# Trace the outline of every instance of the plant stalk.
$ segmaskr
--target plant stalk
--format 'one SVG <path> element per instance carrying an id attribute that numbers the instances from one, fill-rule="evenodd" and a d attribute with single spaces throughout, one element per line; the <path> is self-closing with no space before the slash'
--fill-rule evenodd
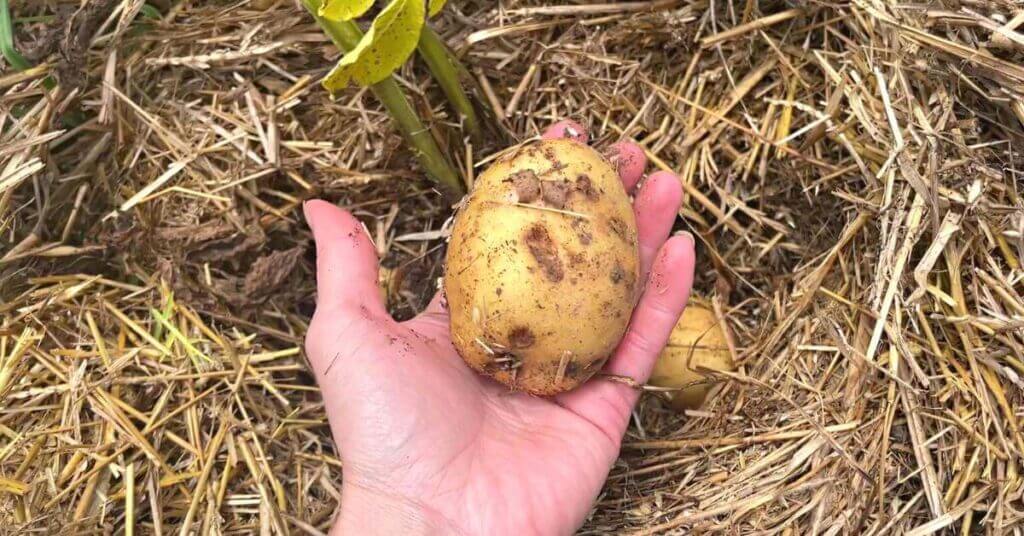
<path id="1" fill-rule="evenodd" d="M 17 51 L 14 42 L 14 28 L 9 6 L 9 0 L 0 0 L 0 52 L 11 67 L 18 71 L 24 71 L 34 68 L 32 64 Z M 48 76 L 43 81 L 43 85 L 46 89 L 51 90 L 55 88 L 57 84 L 52 77 Z"/>
<path id="2" fill-rule="evenodd" d="M 462 116 L 464 126 L 474 144 L 478 147 L 482 146 L 484 137 L 479 118 L 475 108 L 462 86 L 456 62 L 440 38 L 426 22 L 422 29 L 418 45 L 418 51 L 454 109 Z"/>
<path id="3" fill-rule="evenodd" d="M 0 0 L 0 51 L 9 64 L 16 70 L 23 71 L 31 68 L 32 66 L 16 49 L 14 45 L 13 34 L 13 25 L 9 7 L 8 0 Z"/>
<path id="4" fill-rule="evenodd" d="M 418 159 L 429 177 L 442 188 L 444 194 L 453 201 L 461 197 L 465 190 L 459 175 L 439 147 L 429 131 L 423 124 L 393 77 L 390 76 L 384 80 L 372 85 L 370 89 L 387 110 L 389 114 L 395 122 L 407 144 L 415 151 Z M 346 52 L 354 48 L 362 37 L 362 32 L 354 22 L 350 21 L 341 22 L 324 19 L 318 15 L 321 0 L 303 0 L 303 4 L 323 30 L 342 51 Z"/>

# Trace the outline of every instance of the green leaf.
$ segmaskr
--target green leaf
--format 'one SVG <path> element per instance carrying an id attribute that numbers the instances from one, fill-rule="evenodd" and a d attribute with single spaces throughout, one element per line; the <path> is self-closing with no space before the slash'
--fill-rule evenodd
<path id="1" fill-rule="evenodd" d="M 156 7 L 150 4 L 144 4 L 140 9 L 140 14 L 145 17 L 150 19 L 157 20 L 161 19 L 163 15 Z"/>
<path id="2" fill-rule="evenodd" d="M 439 13 L 444 6 L 448 0 L 429 0 L 429 4 L 428 9 L 429 17 L 433 17 Z"/>
<path id="3" fill-rule="evenodd" d="M 370 29 L 355 47 L 343 57 L 323 82 L 324 87 L 332 92 L 345 88 L 353 80 L 364 87 L 384 80 L 404 63 L 416 48 L 426 15 L 425 3 L 421 0 L 394 0 L 377 16 Z"/>
<path id="4" fill-rule="evenodd" d="M 319 10 L 319 16 L 334 21 L 346 21 L 355 19 L 362 15 L 372 7 L 374 0 L 325 0 Z"/>

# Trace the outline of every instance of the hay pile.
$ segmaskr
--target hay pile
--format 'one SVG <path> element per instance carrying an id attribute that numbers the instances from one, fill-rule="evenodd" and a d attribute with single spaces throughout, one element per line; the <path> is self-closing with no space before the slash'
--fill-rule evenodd
<path id="1" fill-rule="evenodd" d="M 949 0 L 918 5 L 866 0 L 803 3 L 654 0 L 609 4 L 544 6 L 542 2 L 453 2 L 436 26 L 462 56 L 513 137 L 524 140 L 555 119 L 569 116 L 587 123 L 600 143 L 626 136 L 640 141 L 656 166 L 679 172 L 687 194 L 679 225 L 699 236 L 698 288 L 732 327 L 736 358 L 743 365 L 702 410 L 675 416 L 654 393 L 644 398 L 604 493 L 583 532 L 849 534 L 1004 533 L 1024 521 L 1021 414 L 1024 363 L 1024 157 L 1024 14 L 1012 1 Z M 103 0 L 68 18 L 67 2 L 15 2 L 19 49 L 32 49 L 41 66 L 28 72 L 0 71 L 0 533 L 53 530 L 86 534 L 123 530 L 169 534 L 190 523 L 200 533 L 266 531 L 319 534 L 328 528 L 342 478 L 319 399 L 301 353 L 301 338 L 313 304 L 312 251 L 298 207 L 305 198 L 326 196 L 364 219 L 388 268 L 389 304 L 399 317 L 421 308 L 441 271 L 442 225 L 450 210 L 425 181 L 370 94 L 353 88 L 332 102 L 316 82 L 339 55 L 295 2 L 155 2 L 162 20 L 140 15 L 143 2 Z M 418 64 L 401 72 L 401 82 L 447 152 L 466 170 L 494 147 L 467 150 L 437 88 Z M 61 92 L 47 92 L 45 75 L 58 77 Z"/>

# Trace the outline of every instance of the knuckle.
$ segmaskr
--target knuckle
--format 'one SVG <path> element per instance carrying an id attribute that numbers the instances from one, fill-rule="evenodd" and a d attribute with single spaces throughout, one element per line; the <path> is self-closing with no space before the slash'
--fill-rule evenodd
<path id="1" fill-rule="evenodd" d="M 307 355 L 312 359 L 318 358 L 324 347 L 324 340 L 328 335 L 326 323 L 320 310 L 318 309 L 311 321 L 307 330 L 304 342 L 304 347 Z"/>
<path id="2" fill-rule="evenodd" d="M 345 320 L 344 315 L 335 314 L 318 307 L 308 327 L 304 343 L 304 347 L 307 355 L 314 366 L 324 359 L 325 355 L 333 353 L 337 354 L 345 345 L 338 343 L 347 333 L 351 332 L 353 322 Z"/>
<path id="3" fill-rule="evenodd" d="M 663 318 L 667 320 L 678 319 L 680 313 L 675 306 L 675 305 L 660 297 L 656 297 L 648 302 L 647 308 L 659 318 Z"/>
<path id="4" fill-rule="evenodd" d="M 646 356 L 658 353 L 661 349 L 657 344 L 641 331 L 637 330 L 632 330 L 628 332 L 624 341 L 624 345 L 629 354 Z"/>

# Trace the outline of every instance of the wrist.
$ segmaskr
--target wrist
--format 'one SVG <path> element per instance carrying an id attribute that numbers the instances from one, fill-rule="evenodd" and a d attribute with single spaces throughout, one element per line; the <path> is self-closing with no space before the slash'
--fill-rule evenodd
<path id="1" fill-rule="evenodd" d="M 369 536 L 379 534 L 425 535 L 446 534 L 462 534 L 461 530 L 439 513 L 413 500 L 401 497 L 397 497 L 349 483 L 343 483 L 338 517 L 331 532 L 332 535 L 357 534 Z"/>

